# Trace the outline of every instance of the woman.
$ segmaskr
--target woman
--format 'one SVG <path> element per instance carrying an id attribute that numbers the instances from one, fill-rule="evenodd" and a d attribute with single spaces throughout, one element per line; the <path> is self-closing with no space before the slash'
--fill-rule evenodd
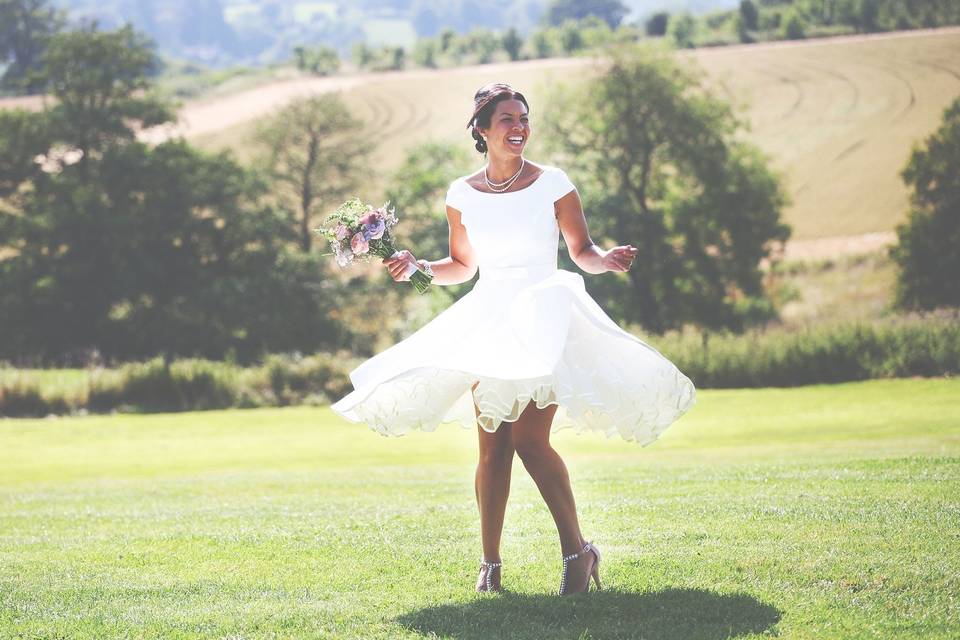
<path id="1" fill-rule="evenodd" d="M 585 273 L 626 272 L 638 252 L 631 244 L 602 250 L 591 241 L 577 191 L 561 169 L 527 161 L 522 154 L 531 134 L 527 99 L 506 84 L 486 84 L 475 95 L 474 111 L 468 123 L 478 151 L 488 158 L 484 169 L 454 181 L 447 192 L 450 256 L 436 261 L 418 260 L 407 250 L 383 261 L 395 281 L 407 280 L 414 265 L 433 274 L 434 285 L 465 283 L 479 271 L 479 280 L 471 291 L 409 337 L 361 364 L 350 375 L 355 389 L 331 407 L 350 421 L 363 421 L 384 435 L 400 435 L 412 429 L 434 430 L 441 421 L 479 428 L 479 457 L 475 486 L 480 515 L 483 553 L 476 591 L 502 591 L 500 544 L 514 453 L 518 454 L 550 510 L 559 532 L 562 560 L 560 595 L 588 591 L 591 576 L 599 589 L 599 550 L 582 536 L 565 463 L 549 443 L 550 433 L 566 426 L 648 444 L 695 403 L 695 390 L 690 380 L 656 350 L 618 327 L 585 291 L 582 276 L 556 267 L 560 231 L 573 261 Z"/>

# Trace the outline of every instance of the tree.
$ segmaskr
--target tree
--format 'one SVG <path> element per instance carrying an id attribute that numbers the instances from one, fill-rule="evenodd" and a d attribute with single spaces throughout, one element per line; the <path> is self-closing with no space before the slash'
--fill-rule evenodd
<path id="1" fill-rule="evenodd" d="M 648 36 L 662 36 L 666 34 L 669 20 L 669 12 L 657 12 L 649 17 L 645 24 L 645 31 Z"/>
<path id="2" fill-rule="evenodd" d="M 584 48 L 584 39 L 578 23 L 572 21 L 568 21 L 559 27 L 559 37 L 561 47 L 565 54 L 571 54 Z"/>
<path id="3" fill-rule="evenodd" d="M 433 68 L 437 68 L 437 42 L 432 38 L 418 38 L 414 46 L 413 52 L 412 56 L 415 64 L 422 67 Z"/>
<path id="4" fill-rule="evenodd" d="M 351 59 L 358 68 L 365 68 L 371 63 L 374 58 L 374 52 L 365 42 L 355 42 L 351 49 Z"/>
<path id="5" fill-rule="evenodd" d="M 298 70 L 318 75 L 325 76 L 335 73 L 339 69 L 340 61 L 337 51 L 329 47 L 322 46 L 312 49 L 301 46 L 296 46 L 293 51 Z"/>
<path id="6" fill-rule="evenodd" d="M 342 337 L 327 305 L 336 304 L 322 288 L 319 261 L 300 260 L 288 247 L 297 239 L 287 214 L 264 203 L 266 184 L 225 154 L 212 155 L 194 150 L 181 140 L 150 147 L 137 139 L 136 132 L 149 124 L 163 121 L 172 110 L 153 96 L 146 73 L 153 68 L 152 49 L 127 26 L 111 33 L 90 29 L 56 35 L 45 54 L 43 71 L 58 100 L 41 113 L 16 112 L 0 116 L 0 154 L 5 172 L 0 194 L 0 325 L 5 329 L 0 356 L 52 362 L 79 348 L 97 347 L 108 359 L 164 355 L 167 362 L 175 355 L 222 357 L 230 349 L 246 362 L 268 350 L 331 346 Z"/>
<path id="7" fill-rule="evenodd" d="M 523 40 L 515 28 L 512 27 L 504 33 L 501 40 L 504 51 L 507 53 L 510 60 L 515 61 L 520 59 L 520 52 L 523 45 Z"/>
<path id="8" fill-rule="evenodd" d="M 790 40 L 805 39 L 805 26 L 803 20 L 795 10 L 791 10 L 787 15 L 783 23 L 782 32 L 784 38 Z"/>
<path id="9" fill-rule="evenodd" d="M 750 0 L 741 0 L 739 7 L 739 13 L 744 29 L 749 30 L 756 30 L 758 27 L 758 19 L 759 15 L 756 5 Z"/>
<path id="10" fill-rule="evenodd" d="M 554 40 L 552 36 L 552 29 L 538 29 L 532 33 L 528 41 L 531 48 L 533 57 L 539 59 L 551 57 L 555 51 Z"/>
<path id="11" fill-rule="evenodd" d="M 711 94 L 698 73 L 666 54 L 635 48 L 614 50 L 608 70 L 596 79 L 562 89 L 548 101 L 545 137 L 562 162 L 576 174 L 594 240 L 637 244 L 641 256 L 623 278 L 591 282 L 591 288 L 623 319 L 639 322 L 656 333 L 691 322 L 712 329 L 739 329 L 774 317 L 774 309 L 764 290 L 760 263 L 769 253 L 771 243 L 786 241 L 790 229 L 779 220 L 786 194 L 759 151 L 736 138 L 742 124 L 725 103 Z"/>
<path id="12" fill-rule="evenodd" d="M 891 248 L 890 254 L 899 267 L 896 297 L 896 305 L 902 308 L 919 309 L 931 309 L 940 306 L 960 307 L 960 279 L 956 278 L 960 270 L 960 97 L 944 110 L 943 123 L 922 145 L 915 145 L 907 164 L 901 174 L 911 193 L 911 208 L 907 222 L 897 226 L 898 243 Z"/>
<path id="13" fill-rule="evenodd" d="M 682 13 L 671 20 L 669 29 L 672 38 L 676 46 L 680 48 L 694 48 L 694 36 L 696 28 L 696 22 L 694 17 L 688 13 Z"/>
<path id="14" fill-rule="evenodd" d="M 44 87 L 42 80 L 37 74 L 41 67 L 41 58 L 51 37 L 61 29 L 65 21 L 63 13 L 50 5 L 46 0 L 0 0 L 0 64 L 9 63 L 0 80 L 0 88 L 31 94 L 42 91 Z"/>
<path id="15" fill-rule="evenodd" d="M 291 210 L 297 212 L 300 248 L 304 252 L 310 252 L 314 236 L 314 218 L 319 208 L 335 206 L 355 188 L 362 173 L 367 170 L 367 159 L 373 147 L 363 137 L 363 123 L 352 115 L 341 97 L 333 92 L 292 101 L 257 129 L 255 138 L 265 151 L 258 161 L 277 186 L 279 199 Z"/>
<path id="16" fill-rule="evenodd" d="M 544 23 L 558 27 L 568 20 L 578 21 L 589 16 L 596 16 L 608 24 L 611 29 L 616 29 L 630 10 L 619 0 L 553 0 L 544 14 Z"/>
<path id="17" fill-rule="evenodd" d="M 77 148 L 81 155 L 78 165 L 83 169 L 90 158 L 112 144 L 134 139 L 138 131 L 171 121 L 175 115 L 171 106 L 155 92 L 150 79 L 156 72 L 160 64 L 151 41 L 128 25 L 114 31 L 99 31 L 95 23 L 79 30 L 60 33 L 52 37 L 43 57 L 43 70 L 38 74 L 56 100 L 49 112 L 61 142 Z"/>

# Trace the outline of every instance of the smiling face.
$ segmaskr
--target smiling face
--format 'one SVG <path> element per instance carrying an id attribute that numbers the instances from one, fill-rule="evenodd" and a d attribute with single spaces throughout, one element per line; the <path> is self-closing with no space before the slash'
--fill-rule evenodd
<path id="1" fill-rule="evenodd" d="M 520 156 L 528 141 L 531 133 L 528 115 L 528 111 L 524 103 L 516 99 L 507 99 L 497 103 L 488 128 L 478 128 L 482 135 L 486 136 L 486 142 L 489 154 L 499 156 Z"/>

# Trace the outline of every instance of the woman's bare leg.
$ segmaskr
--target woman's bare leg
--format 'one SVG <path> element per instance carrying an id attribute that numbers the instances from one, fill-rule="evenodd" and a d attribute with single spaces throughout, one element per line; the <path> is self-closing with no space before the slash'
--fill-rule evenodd
<path id="1" fill-rule="evenodd" d="M 539 410 L 532 400 L 513 424 L 512 431 L 513 445 L 528 472 L 536 484 L 553 517 L 558 530 L 563 555 L 570 555 L 581 550 L 584 543 L 577 518 L 576 507 L 567 469 L 562 459 L 548 442 L 553 418 L 558 408 L 555 404 Z"/>
<path id="2" fill-rule="evenodd" d="M 478 423 L 479 447 L 479 461 L 476 471 L 475 488 L 481 523 L 482 546 L 484 559 L 490 562 L 500 562 L 500 545 L 506 506 L 509 495 L 514 448 L 511 433 L 512 423 L 502 422 L 494 433 L 490 433 L 482 429 Z M 475 412 L 479 418 L 479 408 L 475 405 Z"/>

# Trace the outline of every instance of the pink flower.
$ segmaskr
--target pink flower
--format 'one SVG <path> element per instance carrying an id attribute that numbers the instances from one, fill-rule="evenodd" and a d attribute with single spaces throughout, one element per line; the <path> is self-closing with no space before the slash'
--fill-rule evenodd
<path id="1" fill-rule="evenodd" d="M 335 236 L 337 240 L 343 240 L 348 237 L 349 231 L 347 227 L 343 224 L 339 224 L 336 229 Z"/>
<path id="2" fill-rule="evenodd" d="M 354 254 L 361 254 L 366 253 L 369 249 L 369 245 L 362 231 L 356 233 L 351 240 L 351 248 Z"/>

